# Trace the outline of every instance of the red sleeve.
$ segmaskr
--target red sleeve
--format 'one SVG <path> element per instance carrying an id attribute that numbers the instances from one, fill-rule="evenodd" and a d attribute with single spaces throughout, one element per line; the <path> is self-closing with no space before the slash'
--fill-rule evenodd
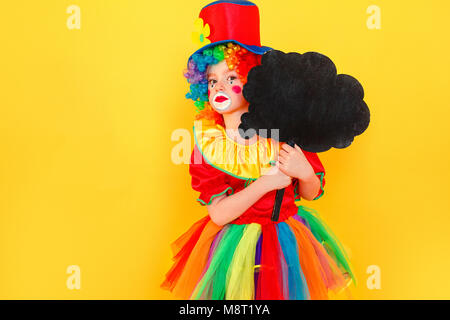
<path id="1" fill-rule="evenodd" d="M 320 180 L 321 182 L 319 191 L 317 195 L 313 200 L 317 200 L 318 199 L 324 194 L 325 178 L 325 170 L 317 154 L 303 150 L 302 150 L 305 156 L 312 167 L 316 175 Z M 295 196 L 295 200 L 301 200 L 301 198 L 298 192 L 299 190 L 299 183 L 298 179 L 293 179 L 294 191 Z"/>
<path id="2" fill-rule="evenodd" d="M 227 173 L 215 168 L 206 162 L 197 146 L 195 144 L 191 157 L 189 168 L 189 172 L 192 178 L 191 182 L 192 188 L 200 193 L 198 200 L 201 205 L 210 205 L 214 198 L 224 194 L 231 195 L 234 191 L 227 181 Z"/>

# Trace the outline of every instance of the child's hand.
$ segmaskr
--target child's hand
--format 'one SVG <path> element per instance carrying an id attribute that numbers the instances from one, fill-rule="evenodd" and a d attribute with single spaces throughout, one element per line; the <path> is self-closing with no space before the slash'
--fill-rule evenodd
<path id="1" fill-rule="evenodd" d="M 298 178 L 300 180 L 306 180 L 315 175 L 315 173 L 312 167 L 309 163 L 306 157 L 303 152 L 297 144 L 294 148 L 285 143 L 284 143 L 278 157 L 280 164 L 280 170 L 287 175 L 294 178 Z"/>
<path id="2" fill-rule="evenodd" d="M 263 184 L 265 189 L 269 192 L 276 189 L 282 189 L 288 186 L 292 183 L 292 178 L 284 173 L 279 169 L 279 162 L 277 161 L 275 165 L 276 166 L 271 167 L 267 172 L 258 179 Z"/>

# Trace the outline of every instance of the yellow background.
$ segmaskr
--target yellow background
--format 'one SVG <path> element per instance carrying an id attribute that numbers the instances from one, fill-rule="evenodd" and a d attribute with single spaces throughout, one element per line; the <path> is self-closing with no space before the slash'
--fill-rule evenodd
<path id="1" fill-rule="evenodd" d="M 0 19 L 0 299 L 171 299 L 171 294 L 158 288 L 171 264 L 170 243 L 207 212 L 195 201 L 198 194 L 191 189 L 187 165 L 175 165 L 171 160 L 171 150 L 179 142 L 170 140 L 172 132 L 180 128 L 191 129 L 195 106 L 183 97 L 189 87 L 181 74 L 188 57 L 196 48 L 191 39 L 193 24 L 200 10 L 209 1 L 73 1 L 9 1 L 2 4 Z M 320 200 L 302 203 L 316 209 L 348 249 L 359 283 L 352 293 L 356 299 L 448 299 L 450 261 L 449 140 L 450 62 L 448 14 L 450 4 L 446 1 L 333 1 L 256 1 L 260 9 L 262 44 L 284 51 L 317 51 L 331 57 L 339 72 L 355 76 L 365 88 L 365 99 L 371 110 L 370 127 L 347 149 L 330 151 L 319 155 L 326 169 L 326 193 Z M 81 7 L 81 30 L 68 30 L 66 9 L 71 3 Z M 381 10 L 381 30 L 369 30 L 366 25 L 368 5 L 377 4 Z M 68 265 L 78 265 L 81 269 L 81 290 L 69 290 L 66 286 Z M 366 285 L 367 269 L 372 264 L 381 268 L 381 290 L 369 290 Z"/>

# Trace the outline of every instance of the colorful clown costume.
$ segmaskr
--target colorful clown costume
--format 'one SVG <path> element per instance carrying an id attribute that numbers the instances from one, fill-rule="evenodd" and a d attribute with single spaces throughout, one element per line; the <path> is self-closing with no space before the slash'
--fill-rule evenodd
<path id="1" fill-rule="evenodd" d="M 267 193 L 238 218 L 223 226 L 216 225 L 208 215 L 196 222 L 171 245 L 174 263 L 160 287 L 172 291 L 178 299 L 239 300 L 285 300 L 328 299 L 331 292 L 336 293 L 345 288 L 355 279 L 350 266 L 348 258 L 342 246 L 315 210 L 296 203 L 301 200 L 298 190 L 299 183 L 298 179 L 292 179 L 292 184 L 286 187 L 278 221 L 270 221 L 275 198 L 276 190 Z M 223 126 L 209 121 L 196 121 L 194 128 L 195 145 L 192 153 L 189 169 L 192 179 L 192 188 L 200 193 L 197 201 L 203 206 L 210 204 L 214 198 L 224 194 L 231 195 L 247 187 L 273 165 L 280 149 L 280 143 L 273 139 L 258 137 L 258 141 L 251 145 L 241 145 L 229 138 Z M 324 193 L 325 171 L 316 153 L 303 152 L 321 182 L 321 188 L 314 200 L 319 199 Z"/>

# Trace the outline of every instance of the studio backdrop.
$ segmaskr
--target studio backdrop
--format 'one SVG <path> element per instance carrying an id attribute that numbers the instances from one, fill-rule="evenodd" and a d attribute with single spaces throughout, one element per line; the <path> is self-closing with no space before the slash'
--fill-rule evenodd
<path id="1" fill-rule="evenodd" d="M 21 0 L 2 3 L 0 20 L 0 299 L 173 299 L 172 294 L 159 288 L 172 264 L 171 243 L 208 212 L 197 200 L 198 193 L 192 190 L 188 164 L 194 142 L 192 126 L 196 111 L 193 101 L 185 98 L 189 85 L 183 75 L 188 58 L 199 46 L 191 40 L 199 10 L 209 1 L 155 1 L 55 0 L 27 1 Z M 339 239 L 350 257 L 357 283 L 349 287 L 353 299 L 448 299 L 450 259 L 449 254 L 450 170 L 449 91 L 450 57 L 448 14 L 450 4 L 445 1 L 348 1 L 258 0 L 261 22 L 261 43 L 284 52 L 319 52 L 332 58 L 338 72 L 353 75 L 364 87 L 364 99 L 370 108 L 370 127 L 346 149 L 332 149 L 319 154 L 327 173 L 325 192 L 320 199 L 301 203 L 318 211 Z M 349 297 L 337 294 L 336 299 Z"/>

